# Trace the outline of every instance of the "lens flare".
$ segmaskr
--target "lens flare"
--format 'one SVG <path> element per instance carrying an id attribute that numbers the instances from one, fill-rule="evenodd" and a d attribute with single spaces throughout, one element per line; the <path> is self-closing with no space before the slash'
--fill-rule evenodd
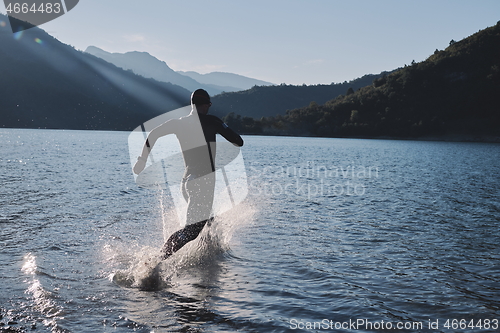
<path id="1" fill-rule="evenodd" d="M 22 31 L 19 31 L 13 34 L 15 40 L 20 40 L 22 38 L 24 31 L 25 30 L 20 30 Z"/>
<path id="2" fill-rule="evenodd" d="M 43 45 L 43 41 L 41 39 L 37 38 L 35 38 L 35 42 L 41 45 Z"/>

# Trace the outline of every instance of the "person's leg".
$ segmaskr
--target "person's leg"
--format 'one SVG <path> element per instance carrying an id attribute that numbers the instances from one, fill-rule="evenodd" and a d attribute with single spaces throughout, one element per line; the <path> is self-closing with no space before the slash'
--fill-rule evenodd
<path id="1" fill-rule="evenodd" d="M 186 244 L 191 241 L 197 238 L 197 237 L 203 228 L 206 224 L 208 220 L 204 220 L 187 226 L 171 235 L 162 248 L 163 258 L 164 260 L 180 249 Z"/>
<path id="2" fill-rule="evenodd" d="M 189 179 L 185 184 L 184 188 L 188 198 L 188 202 L 186 221 L 186 225 L 188 225 L 209 219 L 212 211 L 214 197 L 215 177 L 215 173 L 210 173 L 210 174 L 194 179 Z"/>
<path id="3" fill-rule="evenodd" d="M 176 252 L 186 244 L 196 238 L 202 230 L 205 225 L 210 218 L 213 202 L 215 182 L 215 173 L 210 174 L 196 179 L 190 179 L 190 177 L 186 177 L 181 185 L 183 194 L 188 202 L 187 216 L 186 221 L 187 226 L 171 235 L 162 248 L 163 260 Z"/>

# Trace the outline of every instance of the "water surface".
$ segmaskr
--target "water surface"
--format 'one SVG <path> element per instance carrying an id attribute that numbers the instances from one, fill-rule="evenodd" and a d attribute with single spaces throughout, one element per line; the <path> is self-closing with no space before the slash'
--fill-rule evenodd
<path id="1" fill-rule="evenodd" d="M 161 277 L 164 285 L 154 291 L 145 291 L 133 286 L 118 285 L 110 278 L 117 272 L 140 272 L 143 263 L 154 257 L 166 237 L 178 227 L 169 193 L 138 188 L 131 173 L 127 143 L 128 132 L 105 132 L 0 129 L 0 276 L 0 331 L 61 332 L 226 332 L 353 331 L 343 324 L 356 321 L 361 324 L 355 331 L 384 331 L 382 324 L 392 323 L 392 331 L 491 332 L 500 316 L 500 199 L 500 145 L 494 144 L 273 137 L 246 136 L 243 152 L 248 179 L 249 194 L 246 200 L 223 217 L 199 239 L 162 266 Z M 455 330 L 444 325 L 454 319 L 465 320 L 469 326 Z M 489 320 L 490 330 L 476 325 Z M 428 329 L 437 322 L 437 329 Z"/>

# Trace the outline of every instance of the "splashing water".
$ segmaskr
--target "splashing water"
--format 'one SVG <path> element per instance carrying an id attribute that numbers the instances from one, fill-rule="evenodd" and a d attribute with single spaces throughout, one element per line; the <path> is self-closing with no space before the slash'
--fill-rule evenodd
<path id="1" fill-rule="evenodd" d="M 143 246 L 131 251 L 128 245 L 121 250 L 117 248 L 111 251 L 112 256 L 124 265 L 126 269 L 118 269 L 110 275 L 110 280 L 123 287 L 151 291 L 159 290 L 183 283 L 179 277 L 185 269 L 196 267 L 205 268 L 211 265 L 216 265 L 218 259 L 230 250 L 230 243 L 236 231 L 240 228 L 249 224 L 252 220 L 255 213 L 254 207 L 248 202 L 244 202 L 214 219 L 211 223 L 207 224 L 198 237 L 193 241 L 187 244 L 171 257 L 165 260 L 161 260 L 161 253 L 159 247 Z M 177 223 L 171 223 L 176 220 L 176 213 L 174 209 L 169 209 L 162 192 L 159 192 L 159 205 L 163 226 L 164 240 L 168 239 L 171 233 L 180 228 Z"/>

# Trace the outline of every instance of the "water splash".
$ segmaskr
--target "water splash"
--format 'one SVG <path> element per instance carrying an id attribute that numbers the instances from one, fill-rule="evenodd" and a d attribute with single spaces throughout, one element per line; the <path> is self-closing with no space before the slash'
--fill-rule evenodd
<path id="1" fill-rule="evenodd" d="M 144 247 L 139 251 L 132 254 L 133 258 L 128 268 L 121 270 L 119 270 L 110 275 L 110 279 L 119 285 L 130 288 L 137 288 L 141 290 L 158 290 L 163 289 L 166 285 L 166 279 L 161 274 L 160 268 L 161 258 L 159 250 L 149 247 Z"/>
<path id="2" fill-rule="evenodd" d="M 132 251 L 126 246 L 122 250 L 127 252 L 122 254 L 118 248 L 112 257 L 121 258 L 122 269 L 118 269 L 110 275 L 110 280 L 123 287 L 152 291 L 164 289 L 181 283 L 179 277 L 183 270 L 195 268 L 205 268 L 211 265 L 216 265 L 218 259 L 230 250 L 230 243 L 236 231 L 252 222 L 256 210 L 250 203 L 244 202 L 214 219 L 215 220 L 206 226 L 195 240 L 187 244 L 171 257 L 166 260 L 161 260 L 160 248 L 148 246 L 138 247 Z M 160 199 L 160 206 L 162 217 L 165 241 L 171 233 L 179 228 L 178 222 L 171 218 L 176 215 L 174 208 L 168 209 L 166 203 Z"/>

